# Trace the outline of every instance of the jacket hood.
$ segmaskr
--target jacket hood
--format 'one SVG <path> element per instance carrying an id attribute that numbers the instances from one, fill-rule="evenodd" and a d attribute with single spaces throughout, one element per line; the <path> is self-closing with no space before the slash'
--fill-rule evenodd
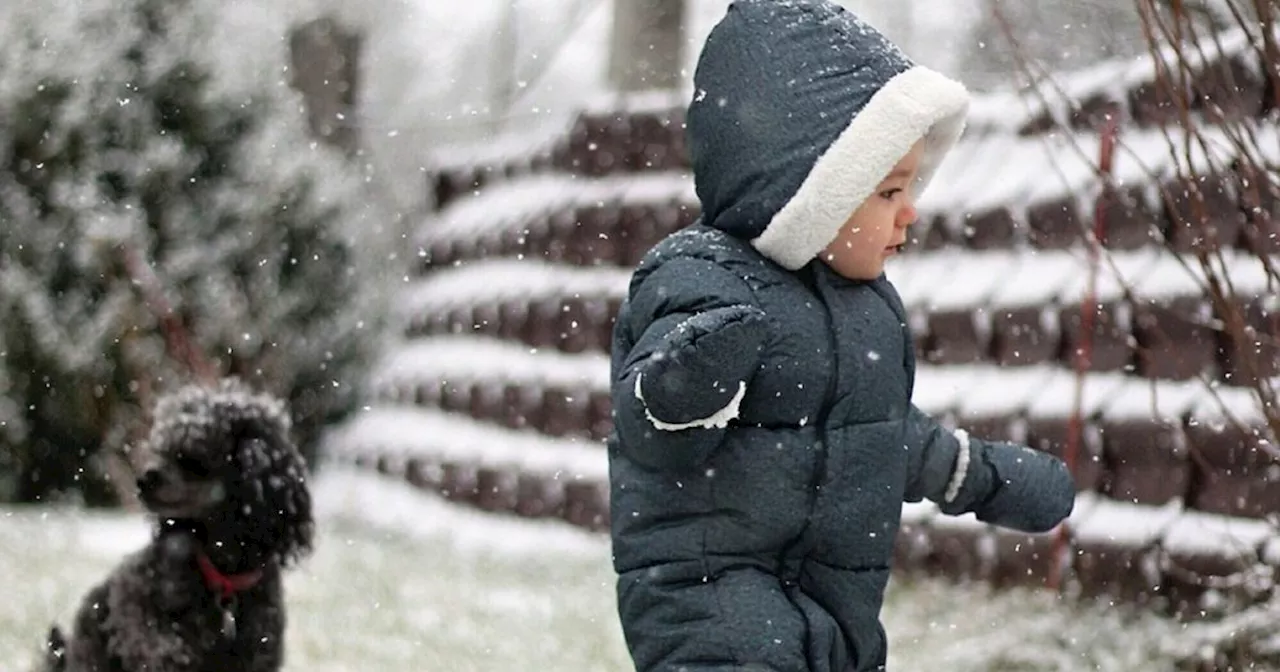
<path id="1" fill-rule="evenodd" d="M 687 116 L 687 140 L 704 223 L 751 242 L 758 251 L 788 269 L 799 269 L 815 257 L 835 238 L 841 226 L 919 139 L 927 140 L 915 194 L 922 193 L 941 160 L 962 133 L 969 97 L 963 85 L 913 62 L 879 32 L 839 5 L 823 0 L 736 0 L 711 32 L 700 55 L 694 79 L 694 94 Z"/>

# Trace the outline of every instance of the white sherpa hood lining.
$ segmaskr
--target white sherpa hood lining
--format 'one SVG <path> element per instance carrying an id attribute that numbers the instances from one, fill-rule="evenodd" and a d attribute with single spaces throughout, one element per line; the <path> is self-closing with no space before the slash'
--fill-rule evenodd
<path id="1" fill-rule="evenodd" d="M 924 191 L 944 156 L 954 145 L 963 131 L 969 96 L 962 84 L 923 66 L 915 66 L 893 77 L 873 96 L 815 164 L 790 201 L 774 215 L 764 232 L 752 242 L 758 251 L 790 270 L 798 269 L 817 256 L 834 239 L 845 222 L 919 140 L 925 138 L 925 152 L 918 170 L 916 196 Z"/>

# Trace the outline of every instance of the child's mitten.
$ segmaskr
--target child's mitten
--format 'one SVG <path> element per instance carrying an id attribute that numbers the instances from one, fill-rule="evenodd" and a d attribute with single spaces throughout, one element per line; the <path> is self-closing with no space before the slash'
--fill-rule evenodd
<path id="1" fill-rule="evenodd" d="M 767 321 L 763 312 L 751 306 L 734 305 L 699 313 L 685 320 L 665 336 L 664 343 L 651 356 L 640 371 L 637 391 L 653 419 L 672 425 L 690 424 L 711 418 L 740 400 L 746 384 L 759 366 L 760 354 L 768 335 Z"/>
<path id="2" fill-rule="evenodd" d="M 996 442 L 981 442 L 974 439 L 973 447 L 978 449 L 975 457 L 980 461 L 991 480 L 987 497 L 973 507 L 974 514 L 981 520 L 1007 528 L 1036 533 L 1050 530 L 1064 520 L 1072 511 L 1076 493 L 1073 479 L 1063 460 L 1044 452 L 1012 444 Z"/>

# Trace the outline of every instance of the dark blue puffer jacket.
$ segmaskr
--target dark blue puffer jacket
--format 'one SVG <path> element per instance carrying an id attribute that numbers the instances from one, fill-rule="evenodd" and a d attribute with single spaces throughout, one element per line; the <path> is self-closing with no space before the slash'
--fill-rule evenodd
<path id="1" fill-rule="evenodd" d="M 709 36 L 698 66 L 687 132 L 703 219 L 656 246 L 637 268 L 615 330 L 612 367 L 615 431 L 610 441 L 612 529 L 620 618 L 636 667 L 645 672 L 756 670 L 839 672 L 883 669 L 887 648 L 879 616 L 902 503 L 929 498 L 950 514 L 973 512 L 982 520 L 1027 531 L 1047 531 L 1069 515 L 1075 488 L 1063 463 L 1043 453 L 948 432 L 911 404 L 914 369 L 912 341 L 901 301 L 885 277 L 869 282 L 845 280 L 814 257 L 917 139 L 927 139 L 920 176 L 925 182 L 960 132 L 968 99 L 962 86 L 912 63 L 877 32 L 833 3 L 816 0 L 737 0 Z"/>

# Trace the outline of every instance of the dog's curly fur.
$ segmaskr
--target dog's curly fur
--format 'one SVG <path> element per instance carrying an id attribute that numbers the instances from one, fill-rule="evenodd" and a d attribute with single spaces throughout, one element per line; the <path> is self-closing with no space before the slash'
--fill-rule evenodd
<path id="1" fill-rule="evenodd" d="M 151 672 L 276 671 L 282 667 L 285 614 L 281 572 L 311 550 L 314 528 L 305 462 L 290 437 L 291 426 L 285 405 L 273 397 L 255 392 L 236 379 L 224 379 L 214 386 L 187 385 L 158 401 L 138 480 L 140 498 L 156 520 L 152 543 L 129 557 L 85 598 L 75 619 L 74 635 L 66 639 L 56 626 L 50 631 L 46 669 L 69 672 Z M 205 581 L 197 562 L 201 551 L 223 575 L 262 571 L 258 583 L 238 593 L 232 607 L 236 623 L 234 639 L 222 635 L 223 609 Z"/>

